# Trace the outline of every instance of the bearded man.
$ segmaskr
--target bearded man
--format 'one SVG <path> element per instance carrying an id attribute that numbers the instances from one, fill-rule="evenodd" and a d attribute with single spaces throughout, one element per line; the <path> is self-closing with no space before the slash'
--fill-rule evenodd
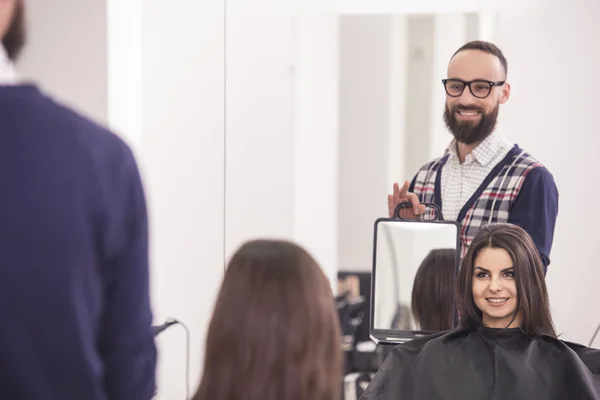
<path id="1" fill-rule="evenodd" d="M 402 188 L 395 182 L 392 194 L 388 195 L 389 216 L 393 217 L 395 208 L 399 203 L 410 202 L 413 208 L 402 209 L 402 218 L 417 218 L 426 214 L 426 208 L 422 203 L 435 203 L 441 211 L 441 219 L 458 222 L 460 226 L 460 259 L 464 256 L 470 243 L 481 227 L 489 223 L 506 222 L 521 226 L 533 238 L 543 262 L 545 274 L 550 261 L 550 255 L 558 209 L 558 191 L 551 173 L 537 160 L 518 146 L 507 140 L 497 128 L 497 121 L 500 105 L 505 104 L 510 96 L 510 85 L 507 81 L 507 61 L 501 50 L 492 43 L 481 41 L 472 41 L 461 47 L 452 57 L 448 66 L 448 78 L 442 80 L 446 93 L 444 120 L 454 138 L 442 157 L 429 162 L 421 168 L 411 182 L 406 181 Z"/>
<path id="2" fill-rule="evenodd" d="M 154 338 L 149 292 L 148 237 L 146 202 L 140 176 L 133 154 L 127 145 L 116 135 L 45 94 L 35 84 L 22 82 L 13 66 L 26 41 L 25 0 L 0 0 L 0 186 L 2 190 L 0 213 L 0 314 L 5 319 L 0 334 L 0 398 L 27 400 L 47 399 L 116 400 L 149 400 L 155 392 L 155 369 L 157 354 Z"/>

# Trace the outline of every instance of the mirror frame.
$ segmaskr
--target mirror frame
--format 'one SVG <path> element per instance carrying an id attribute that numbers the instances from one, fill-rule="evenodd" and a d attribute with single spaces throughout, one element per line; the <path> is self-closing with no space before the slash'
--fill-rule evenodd
<path id="1" fill-rule="evenodd" d="M 369 334 L 372 341 L 379 345 L 395 345 L 407 342 L 416 338 L 426 336 L 441 332 L 439 331 L 407 330 L 406 331 L 390 329 L 374 329 L 375 299 L 376 267 L 377 239 L 378 225 L 382 222 L 402 223 L 405 224 L 416 223 L 454 225 L 456 229 L 456 258 L 454 278 L 456 279 L 458 274 L 460 258 L 460 229 L 460 225 L 455 221 L 431 220 L 414 220 L 391 218 L 378 218 L 374 224 L 373 259 L 371 281 L 371 296 L 369 308 L 370 308 Z M 458 327 L 457 309 L 456 300 L 453 305 L 453 328 Z"/>

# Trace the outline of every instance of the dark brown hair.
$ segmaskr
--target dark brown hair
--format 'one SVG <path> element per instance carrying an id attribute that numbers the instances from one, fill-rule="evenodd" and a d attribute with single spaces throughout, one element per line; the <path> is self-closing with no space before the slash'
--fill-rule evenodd
<path id="1" fill-rule="evenodd" d="M 543 265 L 538 251 L 530 236 L 523 229 L 516 225 L 503 223 L 485 225 L 479 231 L 469 246 L 458 275 L 457 284 L 457 303 L 461 327 L 465 328 L 479 326 L 482 322 L 482 314 L 475 304 L 472 292 L 472 282 L 475 265 L 475 260 L 481 250 L 488 248 L 504 249 L 509 255 L 513 263 L 517 292 L 517 309 L 515 315 L 521 315 L 521 330 L 527 335 L 531 337 L 549 336 L 556 337 L 555 329 L 550 312 L 549 299 L 543 271 Z"/>
<path id="2" fill-rule="evenodd" d="M 452 329 L 454 313 L 454 297 L 457 254 L 456 249 L 434 249 L 423 260 L 417 272 L 413 286 L 411 306 L 414 317 L 422 330 L 430 330 L 439 331 Z"/>
<path id="3" fill-rule="evenodd" d="M 457 54 L 462 51 L 467 50 L 478 50 L 492 55 L 498 58 L 500 60 L 506 75 L 508 72 L 508 65 L 507 60 L 504 55 L 502 51 L 495 45 L 489 42 L 477 40 L 475 41 L 471 41 L 465 44 L 460 48 L 453 54 L 452 58 Z"/>
<path id="4" fill-rule="evenodd" d="M 26 32 L 25 11 L 24 0 L 17 0 L 11 22 L 2 40 L 2 43 L 6 51 L 8 58 L 14 61 L 17 59 L 25 45 L 26 41 Z"/>
<path id="5" fill-rule="evenodd" d="M 270 240 L 258 240 L 246 243 L 234 254 L 227 268 L 207 335 L 203 376 L 194 400 L 336 400 L 339 396 L 342 361 L 339 321 L 329 281 L 313 258 L 304 249 L 290 242 Z"/>

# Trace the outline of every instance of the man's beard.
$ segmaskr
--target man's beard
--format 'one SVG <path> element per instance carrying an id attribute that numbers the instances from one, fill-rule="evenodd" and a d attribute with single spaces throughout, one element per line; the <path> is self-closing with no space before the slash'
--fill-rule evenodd
<path id="1" fill-rule="evenodd" d="M 446 103 L 444 117 L 445 124 L 458 142 L 468 145 L 480 143 L 492 133 L 495 128 L 499 111 L 499 103 L 494 107 L 489 114 L 485 114 L 481 108 L 475 107 L 467 107 L 458 105 L 450 110 Z M 456 118 L 456 113 L 458 110 L 467 111 L 476 111 L 480 113 L 480 118 L 479 122 L 471 121 L 458 121 Z"/>
<path id="2" fill-rule="evenodd" d="M 16 61 L 24 46 L 26 41 L 26 32 L 25 9 L 23 0 L 17 0 L 14 11 L 11 23 L 7 31 L 2 39 L 2 43 L 6 51 L 7 55 L 12 61 Z"/>

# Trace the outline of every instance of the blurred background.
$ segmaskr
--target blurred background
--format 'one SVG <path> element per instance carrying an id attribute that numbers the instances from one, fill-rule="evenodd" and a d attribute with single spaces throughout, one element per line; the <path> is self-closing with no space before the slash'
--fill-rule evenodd
<path id="1" fill-rule="evenodd" d="M 600 217 L 593 207 L 600 194 L 595 165 L 599 142 L 596 116 L 600 101 L 594 82 L 600 64 L 599 27 L 600 3 L 593 0 L 554 0 L 478 8 L 477 2 L 443 1 L 438 8 L 431 2 L 403 11 L 397 3 L 387 13 L 380 2 L 363 1 L 359 13 L 336 8 L 333 1 L 321 12 L 295 12 L 292 2 L 193 0 L 152 1 L 130 0 L 27 0 L 30 42 L 17 67 L 20 74 L 39 83 L 48 92 L 115 130 L 133 147 L 143 173 L 150 210 L 153 305 L 157 324 L 172 316 L 186 323 L 191 331 L 191 387 L 196 387 L 201 370 L 205 331 L 228 257 L 247 239 L 266 236 L 293 239 L 312 252 L 330 277 L 335 292 L 338 275 L 371 271 L 374 220 L 387 215 L 387 198 L 393 183 L 411 179 L 420 165 L 440 155 L 451 139 L 442 121 L 444 94 L 442 83 L 451 54 L 469 39 L 491 40 L 505 52 L 512 92 L 509 102 L 500 109 L 500 124 L 505 134 L 544 163 L 554 175 L 560 194 L 560 209 L 547 279 L 555 321 L 563 339 L 588 344 L 600 319 L 599 301 L 593 300 L 600 278 L 596 240 Z M 174 330 L 159 336 L 159 400 L 185 396 L 185 332 Z"/>

